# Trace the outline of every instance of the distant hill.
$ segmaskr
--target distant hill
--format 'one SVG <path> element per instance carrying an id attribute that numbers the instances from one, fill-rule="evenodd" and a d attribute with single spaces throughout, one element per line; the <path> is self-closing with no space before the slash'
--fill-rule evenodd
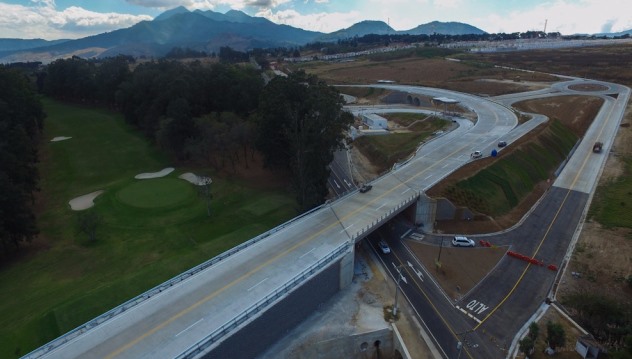
<path id="1" fill-rule="evenodd" d="M 157 57 L 162 56 L 175 46 L 186 47 L 201 51 L 216 52 L 220 47 L 229 45 L 237 50 L 245 50 L 255 48 L 300 46 L 313 41 L 323 33 L 303 30 L 286 25 L 278 25 L 264 18 L 251 17 L 241 11 L 230 11 L 225 14 L 208 11 L 199 11 L 191 12 L 183 8 L 175 8 L 162 14 L 152 21 L 143 21 L 131 27 L 75 40 L 71 40 L 57 44 L 29 49 L 0 58 L 2 62 L 20 61 L 21 57 L 46 62 L 62 57 L 67 57 L 88 48 L 97 50 L 91 52 L 95 57 L 114 56 L 118 54 L 127 54 L 136 56 Z M 227 39 L 233 40 L 227 43 Z"/>
<path id="2" fill-rule="evenodd" d="M 412 29 L 401 32 L 412 35 L 430 35 L 435 34 L 451 35 L 486 34 L 486 32 L 478 28 L 465 23 L 455 22 L 444 22 L 434 21 L 429 23 L 420 25 Z"/>
<path id="3" fill-rule="evenodd" d="M 4 38 L 0 38 L 0 52 L 12 51 L 21 50 L 25 50 L 39 47 L 52 45 L 62 43 L 70 40 L 63 39 L 50 41 L 41 39 L 26 39 Z"/>
<path id="4" fill-rule="evenodd" d="M 334 41 L 342 39 L 352 38 L 357 36 L 360 37 L 370 34 L 384 35 L 385 34 L 393 34 L 397 32 L 383 21 L 373 21 L 367 20 L 355 24 L 348 28 L 342 29 L 322 36 L 317 40 L 322 41 Z"/>
<path id="5" fill-rule="evenodd" d="M 151 21 L 143 21 L 127 28 L 74 40 L 60 40 L 56 41 L 5 39 L 0 41 L 0 62 L 35 61 L 47 62 L 75 55 L 83 57 L 103 57 L 123 54 L 138 57 L 162 57 L 174 47 L 187 47 L 197 51 L 218 52 L 220 47 L 229 46 L 236 50 L 244 51 L 255 48 L 284 47 L 294 47 L 317 41 L 336 41 L 340 39 L 359 37 L 370 34 L 432 34 L 436 33 L 452 35 L 459 34 L 483 34 L 482 30 L 466 24 L 451 22 L 447 23 L 433 22 L 405 31 L 396 31 L 382 21 L 363 21 L 341 30 L 328 34 L 305 30 L 286 25 L 276 24 L 264 18 L 250 16 L 241 11 L 231 10 L 223 14 L 209 10 L 205 11 L 197 10 L 191 11 L 181 6 L 164 12 Z"/>
<path id="6" fill-rule="evenodd" d="M 425 24 L 420 25 L 410 30 L 396 31 L 383 21 L 362 21 L 348 28 L 340 30 L 321 36 L 318 40 L 323 42 L 330 41 L 334 41 L 356 37 L 360 37 L 371 34 L 376 34 L 381 35 L 390 34 L 403 35 L 407 34 L 412 35 L 430 35 L 434 34 L 455 35 L 480 34 L 486 34 L 486 32 L 476 27 L 467 24 L 456 22 L 443 22 L 435 21 Z"/>

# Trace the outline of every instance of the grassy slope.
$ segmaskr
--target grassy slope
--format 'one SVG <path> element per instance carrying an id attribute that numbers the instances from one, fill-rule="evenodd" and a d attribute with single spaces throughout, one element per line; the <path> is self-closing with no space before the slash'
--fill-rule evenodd
<path id="1" fill-rule="evenodd" d="M 594 218 L 606 228 L 613 228 L 617 227 L 632 228 L 632 212 L 630 208 L 632 205 L 632 159 L 628 157 L 624 161 L 625 167 L 622 175 L 606 184 L 600 185 L 593 200 L 590 212 L 590 216 Z"/>
<path id="2" fill-rule="evenodd" d="M 0 357 L 7 358 L 22 355 L 137 294 L 294 216 L 295 202 L 284 193 L 250 188 L 246 185 L 214 178 L 212 216 L 207 218 L 204 200 L 198 197 L 195 188 L 184 186 L 177 178 L 181 171 L 176 171 L 164 179 L 154 182 L 156 190 L 178 192 L 151 208 L 128 205 L 137 199 L 133 195 L 148 196 L 134 191 L 139 181 L 132 178 L 140 172 L 153 172 L 169 166 L 168 161 L 125 124 L 120 117 L 109 112 L 66 105 L 46 100 L 45 108 L 48 115 L 44 137 L 73 136 L 70 140 L 52 143 L 43 142 L 41 170 L 42 210 L 39 220 L 42 236 L 50 248 L 30 258 L 3 269 L 0 274 Z M 99 229 L 97 242 L 89 243 L 75 228 L 76 215 L 67 204 L 71 198 L 104 188 L 105 193 L 96 199 L 95 211 L 102 215 L 104 222 Z"/>
<path id="3" fill-rule="evenodd" d="M 537 183 L 551 177 L 552 174 L 567 156 L 578 139 L 573 133 L 558 121 L 554 120 L 544 133 L 539 136 L 537 140 L 506 156 L 502 156 L 490 166 L 480 171 L 470 178 L 464 179 L 447 188 L 445 196 L 452 199 L 458 205 L 465 206 L 482 213 L 498 216 L 507 213 L 532 191 Z"/>
<path id="4" fill-rule="evenodd" d="M 450 123 L 449 121 L 418 114 L 393 113 L 382 116 L 403 126 L 408 126 L 416 121 L 423 120 L 408 128 L 412 132 L 404 133 L 396 133 L 387 135 L 369 136 L 363 136 L 354 140 L 354 145 L 366 156 L 372 159 L 372 163 L 383 171 L 391 168 L 394 163 L 404 160 L 411 156 L 420 144 L 435 131 L 446 128 Z"/>

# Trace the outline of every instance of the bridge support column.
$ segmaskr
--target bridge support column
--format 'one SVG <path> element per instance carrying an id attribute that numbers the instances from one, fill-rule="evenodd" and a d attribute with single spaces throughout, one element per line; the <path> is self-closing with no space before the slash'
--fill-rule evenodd
<path id="1" fill-rule="evenodd" d="M 351 252 L 347 254 L 343 257 L 339 263 L 340 267 L 340 290 L 346 287 L 352 283 L 354 272 L 354 263 L 355 249 L 355 245 L 351 248 Z"/>
<path id="2" fill-rule="evenodd" d="M 435 200 L 425 195 L 425 193 L 421 193 L 418 200 L 416 204 L 415 219 L 414 218 L 415 225 L 422 227 L 424 232 L 432 232 L 434 228 L 434 224 L 436 219 L 436 210 L 437 204 Z"/>

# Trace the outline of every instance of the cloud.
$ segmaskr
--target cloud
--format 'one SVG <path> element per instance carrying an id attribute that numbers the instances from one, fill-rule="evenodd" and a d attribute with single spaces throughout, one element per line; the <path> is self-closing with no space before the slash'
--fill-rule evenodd
<path id="1" fill-rule="evenodd" d="M 620 11 L 629 7 L 629 0 L 582 0 L 578 1 L 564 0 L 557 0 L 550 2 L 543 3 L 528 10 L 518 12 L 514 11 L 504 15 L 492 15 L 479 19 L 473 19 L 472 25 L 479 26 L 489 32 L 503 32 L 507 33 L 534 30 L 543 30 L 547 19 L 547 32 L 559 32 L 563 34 L 588 33 L 598 33 L 605 29 L 614 32 L 632 29 L 632 17 L 628 11 Z"/>
<path id="2" fill-rule="evenodd" d="M 292 0 L 126 0 L 128 3 L 139 6 L 164 10 L 174 8 L 180 6 L 184 6 L 190 10 L 199 9 L 205 10 L 214 9 L 218 6 L 223 5 L 238 10 L 250 7 L 258 9 L 273 9 Z M 54 1 L 52 0 L 37 0 L 40 1 Z"/>
<path id="3" fill-rule="evenodd" d="M 151 20 L 151 16 L 143 15 L 137 16 L 133 15 L 116 13 L 99 13 L 86 10 L 80 7 L 72 6 L 62 11 L 56 10 L 55 0 L 38 0 L 32 2 L 35 6 L 29 6 L 0 3 L 0 32 L 4 37 L 58 39 L 63 38 L 78 38 L 131 26 L 143 20 Z"/>
<path id="4" fill-rule="evenodd" d="M 300 28 L 307 30 L 318 31 L 327 33 L 346 28 L 359 21 L 362 17 L 362 13 L 357 11 L 353 11 L 346 13 L 335 12 L 331 13 L 325 13 L 325 12 L 309 14 L 301 14 L 294 10 L 285 10 L 274 12 L 269 9 L 257 12 L 256 16 L 263 17 L 278 24 L 284 24 Z"/>

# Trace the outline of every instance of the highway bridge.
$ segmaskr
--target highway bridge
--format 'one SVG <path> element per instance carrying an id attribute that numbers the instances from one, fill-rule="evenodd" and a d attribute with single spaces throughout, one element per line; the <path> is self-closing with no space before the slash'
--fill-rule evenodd
<path id="1" fill-rule="evenodd" d="M 280 226 L 169 281 L 122 305 L 27 355 L 28 358 L 139 358 L 254 357 L 261 352 L 352 280 L 355 244 L 395 216 L 403 213 L 416 223 L 432 224 L 432 214 L 419 199 L 424 191 L 458 168 L 473 160 L 470 155 L 475 149 L 487 153 L 501 139 L 511 143 L 547 119 L 538 116 L 519 126 L 514 112 L 500 99 L 494 101 L 476 96 L 436 89 L 393 85 L 375 85 L 384 88 L 436 97 L 446 96 L 456 100 L 477 114 L 477 121 L 459 120 L 458 128 L 426 144 L 405 164 L 372 182 L 373 189 L 366 193 L 352 192 Z M 609 149 L 629 96 L 629 89 L 607 83 L 610 92 L 619 94 L 602 107 L 599 121 L 609 121 L 611 126 L 589 130 L 587 137 L 597 137 L 604 142 L 604 150 Z M 559 176 L 559 186 L 579 186 L 585 182 L 585 190 L 591 192 L 601 167 L 597 166 L 596 172 L 585 171 L 587 161 L 574 155 L 566 166 L 587 175 Z M 569 92 L 564 84 L 554 90 Z M 544 92 L 532 96 L 548 96 L 551 92 Z M 356 107 L 352 111 L 364 110 Z"/>

